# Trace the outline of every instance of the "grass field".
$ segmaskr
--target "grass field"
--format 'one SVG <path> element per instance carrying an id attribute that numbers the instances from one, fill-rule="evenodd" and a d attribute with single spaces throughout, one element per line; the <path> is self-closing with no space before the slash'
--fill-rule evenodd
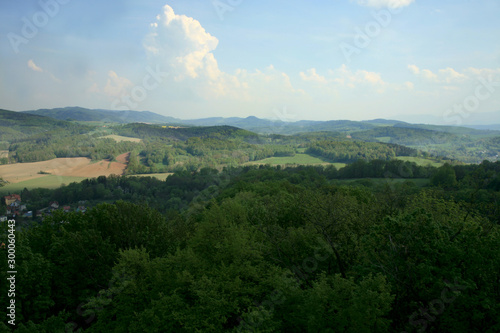
<path id="1" fill-rule="evenodd" d="M 47 175 L 41 177 L 20 182 L 16 183 L 12 183 L 2 187 L 0 187 L 0 194 L 11 193 L 18 193 L 25 188 L 29 189 L 39 188 L 43 188 L 54 189 L 69 184 L 73 182 L 79 182 L 87 178 L 85 177 L 59 176 L 51 175 Z"/>
<path id="2" fill-rule="evenodd" d="M 391 138 L 392 137 L 377 137 L 376 139 L 380 142 L 386 143 L 390 142 Z"/>
<path id="3" fill-rule="evenodd" d="M 249 162 L 246 164 L 257 165 L 263 165 L 267 164 L 274 165 L 294 165 L 292 164 L 299 165 L 334 165 L 338 169 L 343 167 L 347 164 L 341 163 L 333 163 L 327 162 L 319 158 L 303 153 L 299 153 L 294 156 L 286 157 L 272 157 L 257 161 Z"/>
<path id="4" fill-rule="evenodd" d="M 162 181 L 166 180 L 169 176 L 173 174 L 174 173 L 153 173 L 151 174 L 145 174 L 129 175 L 129 177 L 153 177 L 158 179 Z"/>
<path id="5" fill-rule="evenodd" d="M 413 162 L 420 166 L 428 166 L 439 167 L 443 165 L 443 163 L 442 162 L 438 162 L 431 160 L 423 158 L 418 157 L 413 157 L 401 156 L 395 158 L 399 160 Z"/>
<path id="6" fill-rule="evenodd" d="M 126 141 L 135 142 L 141 142 L 142 140 L 143 139 L 128 137 L 117 135 L 111 134 L 113 135 L 107 135 L 100 138 L 110 138 L 118 142 Z"/>

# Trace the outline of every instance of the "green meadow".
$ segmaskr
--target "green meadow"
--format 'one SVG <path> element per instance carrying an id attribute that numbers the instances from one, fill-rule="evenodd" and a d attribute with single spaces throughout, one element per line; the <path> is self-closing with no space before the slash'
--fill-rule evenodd
<path id="1" fill-rule="evenodd" d="M 11 183 L 4 186 L 0 188 L 0 194 L 11 193 L 17 193 L 21 191 L 25 188 L 29 189 L 28 190 L 36 188 L 43 188 L 54 189 L 69 184 L 73 182 L 80 182 L 87 178 L 85 177 L 61 176 L 49 175 L 41 177 L 16 183 Z"/>

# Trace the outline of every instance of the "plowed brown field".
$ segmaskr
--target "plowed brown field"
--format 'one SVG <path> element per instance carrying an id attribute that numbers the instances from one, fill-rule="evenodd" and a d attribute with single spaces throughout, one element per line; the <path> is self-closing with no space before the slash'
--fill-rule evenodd
<path id="1" fill-rule="evenodd" d="M 127 165 L 126 154 L 122 154 L 117 159 L 119 162 L 112 162 L 105 160 L 93 163 L 90 159 L 82 157 L 76 158 L 58 158 L 46 161 L 30 163 L 21 163 L 5 165 L 0 165 L 0 177 L 9 182 L 13 183 L 45 176 L 39 173 L 40 171 L 59 176 L 73 176 L 93 178 L 103 175 L 108 176 L 112 174 L 123 175 Z"/>

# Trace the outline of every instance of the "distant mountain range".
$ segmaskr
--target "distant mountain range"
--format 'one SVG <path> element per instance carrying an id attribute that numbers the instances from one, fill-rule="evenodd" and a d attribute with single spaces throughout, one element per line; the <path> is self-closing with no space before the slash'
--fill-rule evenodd
<path id="1" fill-rule="evenodd" d="M 351 132 L 364 131 L 383 126 L 407 127 L 447 132 L 473 135 L 478 134 L 463 128 L 473 128 L 479 130 L 500 130 L 500 125 L 493 124 L 489 125 L 466 125 L 462 127 L 445 125 L 438 125 L 413 124 L 398 120 L 377 119 L 364 121 L 336 120 L 326 121 L 314 121 L 304 120 L 293 122 L 285 122 L 278 120 L 263 119 L 251 116 L 245 118 L 235 117 L 216 117 L 188 120 L 184 120 L 172 117 L 164 116 L 148 111 L 122 111 L 98 109 L 89 109 L 78 107 L 67 107 L 63 108 L 31 110 L 22 112 L 26 113 L 48 117 L 59 120 L 88 121 L 95 121 L 124 124 L 129 123 L 142 123 L 191 126 L 215 126 L 228 125 L 263 134 L 295 134 L 303 132 L 331 131 L 336 132 Z"/>
<path id="2" fill-rule="evenodd" d="M 396 120 L 378 119 L 363 121 L 338 120 L 324 121 L 310 121 L 304 120 L 293 122 L 276 121 L 258 118 L 253 116 L 245 118 L 234 117 L 226 118 L 217 117 L 191 120 L 184 120 L 168 117 L 145 111 L 127 111 L 93 110 L 77 107 L 58 108 L 23 112 L 0 110 L 0 150 L 8 150 L 11 144 L 35 135 L 32 140 L 43 140 L 59 136 L 69 136 L 88 133 L 106 123 L 113 134 L 138 138 L 155 137 L 167 137 L 185 140 L 193 135 L 201 137 L 207 133 L 221 138 L 237 136 L 249 141 L 270 140 L 281 140 L 285 138 L 280 135 L 297 135 L 297 140 L 303 137 L 306 142 L 331 138 L 338 140 L 373 142 L 402 145 L 437 156 L 442 156 L 470 163 L 478 163 L 485 159 L 494 160 L 500 159 L 500 130 L 494 130 L 495 126 L 477 126 L 477 128 L 440 125 L 416 124 Z M 272 134 L 272 137 L 263 137 L 258 134 Z"/>
<path id="3" fill-rule="evenodd" d="M 393 118 L 410 123 L 419 123 L 454 126 L 455 125 L 486 130 L 500 130 L 500 111 L 495 112 L 473 112 L 469 113 L 465 112 L 463 115 L 455 114 L 444 114 L 434 115 L 430 114 L 424 115 L 404 115 L 396 116 Z"/>
<path id="4" fill-rule="evenodd" d="M 43 109 L 24 111 L 26 113 L 49 117 L 59 120 L 90 121 L 95 121 L 115 123 L 131 123 L 135 122 L 154 123 L 169 123 L 178 121 L 178 119 L 167 117 L 148 111 L 121 111 L 98 109 L 89 109 L 78 107 L 64 107 L 66 108 Z"/>

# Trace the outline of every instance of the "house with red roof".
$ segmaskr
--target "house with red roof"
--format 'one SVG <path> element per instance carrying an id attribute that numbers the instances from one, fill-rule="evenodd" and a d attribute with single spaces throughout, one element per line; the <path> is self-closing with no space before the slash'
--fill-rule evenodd
<path id="1" fill-rule="evenodd" d="M 21 198 L 20 195 L 16 194 L 12 194 L 10 195 L 4 196 L 5 205 L 8 206 L 9 206 L 14 203 L 19 202 L 19 203 L 21 202 Z"/>

